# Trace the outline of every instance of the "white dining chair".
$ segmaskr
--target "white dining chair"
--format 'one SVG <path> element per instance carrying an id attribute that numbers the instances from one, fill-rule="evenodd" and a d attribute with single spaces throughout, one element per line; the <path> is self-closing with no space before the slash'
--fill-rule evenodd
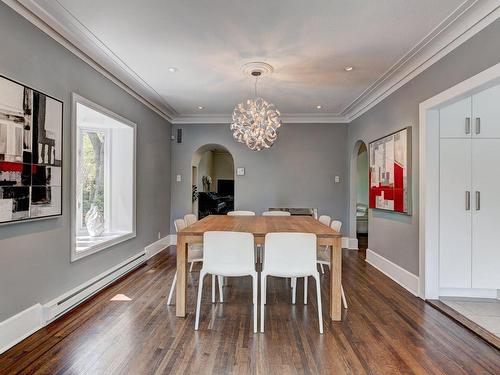
<path id="1" fill-rule="evenodd" d="M 320 333 L 323 333 L 323 326 L 321 297 L 320 276 L 316 266 L 316 250 L 317 240 L 315 234 L 307 233 L 268 233 L 265 238 L 265 247 L 264 256 L 261 274 L 261 321 L 260 331 L 264 333 L 264 307 L 266 303 L 267 279 L 268 276 L 284 277 L 291 277 L 296 281 L 297 276 L 306 278 L 312 276 L 316 282 L 317 301 L 319 328 Z"/>
<path id="2" fill-rule="evenodd" d="M 282 211 L 276 210 L 278 211 L 266 211 L 262 213 L 262 216 L 291 216 L 291 213 L 286 211 Z"/>
<path id="3" fill-rule="evenodd" d="M 325 225 L 330 226 L 331 221 L 331 217 L 327 215 L 321 215 L 318 219 L 318 221 Z"/>
<path id="4" fill-rule="evenodd" d="M 187 214 L 184 216 L 184 220 L 186 224 L 186 226 L 189 226 L 197 222 L 198 220 L 196 215 L 192 214 Z"/>
<path id="5" fill-rule="evenodd" d="M 200 244 L 193 245 L 189 245 L 188 252 L 188 263 L 190 263 L 190 267 L 189 272 L 192 272 L 192 268 L 194 263 L 199 262 L 203 262 L 203 246 Z M 167 305 L 170 305 L 172 299 L 176 284 L 177 274 L 176 270 L 172 283 L 167 300 Z M 184 219 L 176 219 L 174 222 L 176 233 L 183 229 L 187 226 Z M 212 278 L 212 303 L 215 303 L 215 275 Z M 223 302 L 222 283 L 222 279 L 219 279 L 219 295 L 221 302 Z"/>
<path id="6" fill-rule="evenodd" d="M 238 211 L 230 211 L 226 214 L 229 216 L 255 216 L 255 212 L 249 211 L 240 210 Z"/>
<path id="7" fill-rule="evenodd" d="M 198 330 L 204 277 L 208 274 L 226 277 L 231 277 L 252 276 L 253 309 L 253 323 L 254 333 L 257 333 L 257 303 L 258 281 L 258 275 L 255 269 L 254 248 L 254 236 L 250 233 L 218 231 L 210 232 L 204 232 L 203 250 L 204 252 L 204 259 L 203 266 L 200 272 L 197 301 L 196 309 L 195 330 Z"/>
<path id="8" fill-rule="evenodd" d="M 320 266 L 323 274 L 324 273 L 323 266 L 330 267 L 330 247 L 326 246 L 322 246 L 318 248 L 318 257 L 317 262 Z M 337 220 L 333 220 L 330 226 L 334 231 L 340 232 L 342 226 L 342 222 Z M 347 308 L 347 303 L 346 298 L 343 287 L 341 285 L 341 294 L 344 308 Z"/>

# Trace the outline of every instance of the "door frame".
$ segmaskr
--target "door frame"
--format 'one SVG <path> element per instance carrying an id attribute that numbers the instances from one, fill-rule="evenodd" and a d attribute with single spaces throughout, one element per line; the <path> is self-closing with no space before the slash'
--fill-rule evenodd
<path id="1" fill-rule="evenodd" d="M 474 76 L 430 98 L 419 105 L 419 285 L 418 296 L 424 299 L 437 299 L 439 295 L 439 109 L 447 105 L 500 83 L 500 62 Z"/>

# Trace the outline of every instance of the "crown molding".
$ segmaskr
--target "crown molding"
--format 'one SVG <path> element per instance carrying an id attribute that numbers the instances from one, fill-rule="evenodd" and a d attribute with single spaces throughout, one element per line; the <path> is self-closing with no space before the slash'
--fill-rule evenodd
<path id="1" fill-rule="evenodd" d="M 283 123 L 348 123 L 360 116 L 383 100 L 426 69 L 500 17 L 500 5 L 498 0 L 466 0 L 451 14 L 398 61 L 385 73 L 340 113 L 331 115 L 314 113 L 308 114 L 282 114 Z M 1 0 L 6 4 L 113 82 L 164 118 L 174 124 L 231 123 L 231 114 L 208 114 L 180 115 L 149 85 L 106 46 L 88 29 L 57 1 L 51 0 Z"/>
<path id="2" fill-rule="evenodd" d="M 496 0 L 466 0 L 459 7 L 418 43 L 375 82 L 340 113 L 351 122 L 372 108 L 412 79 L 435 63 L 500 17 L 500 2 Z"/>
<path id="3" fill-rule="evenodd" d="M 334 114 L 319 114 L 297 113 L 291 113 L 287 114 L 285 113 L 280 116 L 282 123 L 299 123 L 303 124 L 322 123 L 348 123 L 349 121 L 345 117 Z M 172 121 L 173 124 L 222 124 L 231 123 L 232 119 L 231 115 L 221 114 L 195 114 L 191 115 L 182 115 L 175 117 Z"/>
<path id="4" fill-rule="evenodd" d="M 167 104 L 159 94 L 107 47 L 87 28 L 81 23 L 57 1 L 51 0 L 1 0 L 7 5 L 26 19 L 95 69 L 166 120 L 170 121 L 178 115 L 174 109 Z"/>

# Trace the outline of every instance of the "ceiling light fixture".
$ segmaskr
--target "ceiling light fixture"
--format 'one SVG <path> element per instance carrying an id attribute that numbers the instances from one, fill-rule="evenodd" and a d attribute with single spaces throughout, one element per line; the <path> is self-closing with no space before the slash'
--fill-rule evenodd
<path id="1" fill-rule="evenodd" d="M 319 109 L 317 110 L 322 109 L 322 105 L 317 105 L 316 108 Z"/>
<path id="2" fill-rule="evenodd" d="M 178 71 L 178 68 L 174 67 L 169 67 L 168 70 L 169 72 L 174 73 Z"/>
<path id="3" fill-rule="evenodd" d="M 256 79 L 254 89 L 255 98 L 246 100 L 246 102 L 241 103 L 236 106 L 233 112 L 232 121 L 230 128 L 233 132 L 233 137 L 237 142 L 246 144 L 251 150 L 256 151 L 271 147 L 277 139 L 278 133 L 277 129 L 281 126 L 280 113 L 275 106 L 257 95 L 257 88 L 258 78 L 264 74 L 271 73 L 274 69 L 268 64 L 259 62 L 246 64 L 242 67 L 245 74 L 249 74 Z"/>
<path id="4" fill-rule="evenodd" d="M 197 106 L 198 110 L 202 110 L 205 108 L 202 106 L 198 106 L 198 108 Z"/>
<path id="5" fill-rule="evenodd" d="M 353 66 L 347 66 L 343 69 L 346 71 L 348 71 L 348 72 L 353 70 L 354 69 Z"/>

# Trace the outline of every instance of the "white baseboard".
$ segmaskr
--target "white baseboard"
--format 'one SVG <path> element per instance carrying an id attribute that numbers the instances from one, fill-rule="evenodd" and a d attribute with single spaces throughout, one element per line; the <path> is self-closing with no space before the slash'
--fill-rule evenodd
<path id="1" fill-rule="evenodd" d="M 11 317 L 4 321 L 0 322 L 0 354 L 4 352 L 29 336 L 44 326 L 42 305 L 39 303 Z"/>
<path id="2" fill-rule="evenodd" d="M 169 246 L 177 244 L 176 243 L 176 235 L 166 235 L 168 236 L 162 238 L 157 241 L 146 247 L 145 246 L 145 251 L 147 259 L 149 259 L 163 250 Z"/>
<path id="3" fill-rule="evenodd" d="M 397 283 L 416 296 L 418 296 L 419 277 L 413 274 L 387 259 L 371 250 L 367 248 L 366 253 L 366 261 L 371 265 L 376 268 Z"/>
<path id="4" fill-rule="evenodd" d="M 358 250 L 358 240 L 359 239 L 355 238 L 342 237 L 342 248 L 353 250 Z"/>
<path id="5" fill-rule="evenodd" d="M 460 297 L 483 298 L 498 298 L 498 291 L 495 289 L 483 289 L 461 288 L 440 288 L 439 295 L 445 297 Z"/>
<path id="6" fill-rule="evenodd" d="M 152 256 L 158 253 L 172 244 L 175 244 L 175 240 L 169 235 L 154 243 L 145 247 L 145 249 L 132 256 L 115 266 L 109 269 L 56 298 L 44 304 L 38 303 L 12 317 L 0 322 L 0 354 L 7 350 L 57 318 L 63 315 L 106 287 L 111 283 L 139 266 Z"/>

